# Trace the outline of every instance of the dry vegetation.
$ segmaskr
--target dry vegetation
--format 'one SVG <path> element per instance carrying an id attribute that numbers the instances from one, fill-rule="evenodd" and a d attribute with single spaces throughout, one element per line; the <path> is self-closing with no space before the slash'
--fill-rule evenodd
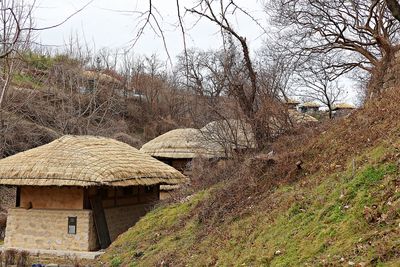
<path id="1" fill-rule="evenodd" d="M 363 264 L 375 266 L 397 266 L 399 257 L 398 231 L 400 200 L 398 175 L 400 115 L 397 106 L 400 97 L 395 90 L 389 90 L 379 99 L 370 102 L 362 109 L 347 117 L 314 129 L 300 129 L 278 139 L 272 146 L 274 153 L 269 155 L 247 156 L 209 168 L 201 167 L 195 171 L 194 187 L 201 191 L 185 198 L 177 193 L 178 202 L 162 206 L 148 215 L 113 244 L 101 260 L 111 266 L 123 266 L 128 263 L 134 266 L 164 265 L 177 266 L 224 265 L 237 264 L 247 266 L 261 265 L 292 266 L 314 265 L 334 266 L 346 264 Z"/>

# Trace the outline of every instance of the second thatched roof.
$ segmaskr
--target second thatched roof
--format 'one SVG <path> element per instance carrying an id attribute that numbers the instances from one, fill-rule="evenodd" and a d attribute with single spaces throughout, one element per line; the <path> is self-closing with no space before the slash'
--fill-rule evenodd
<path id="1" fill-rule="evenodd" d="M 250 125 L 242 120 L 230 119 L 225 120 L 219 120 L 210 122 L 201 129 L 200 130 L 202 134 L 202 139 L 204 143 L 207 143 L 211 150 L 218 154 L 229 154 L 232 150 L 250 148 L 255 148 L 256 145 L 253 132 Z"/>
<path id="2" fill-rule="evenodd" d="M 173 168 L 151 157 L 124 143 L 109 138 L 89 136 L 64 136 L 50 143 L 0 160 L 0 185 L 7 185 L 63 186 L 121 186 L 167 184 L 177 184 L 185 181 L 185 176 Z"/>
<path id="3" fill-rule="evenodd" d="M 353 105 L 348 103 L 339 103 L 335 105 L 334 104 L 333 110 L 346 109 L 355 109 L 357 108 Z"/>
<path id="4" fill-rule="evenodd" d="M 320 108 L 321 106 L 321 105 L 315 102 L 304 102 L 306 103 L 300 104 L 300 107 L 313 108 Z"/>
<path id="5" fill-rule="evenodd" d="M 212 156 L 212 153 L 205 148 L 205 145 L 202 141 L 201 137 L 201 133 L 198 129 L 190 128 L 184 128 L 182 129 L 175 129 L 165 133 L 157 137 L 143 145 L 140 151 L 155 157 L 166 158 L 185 159 L 189 159 L 193 158 L 197 156 Z"/>
<path id="6" fill-rule="evenodd" d="M 319 121 L 315 118 L 305 113 L 301 113 L 295 110 L 289 110 L 289 116 L 292 121 L 293 122 L 297 124 L 310 123 L 317 122 Z"/>

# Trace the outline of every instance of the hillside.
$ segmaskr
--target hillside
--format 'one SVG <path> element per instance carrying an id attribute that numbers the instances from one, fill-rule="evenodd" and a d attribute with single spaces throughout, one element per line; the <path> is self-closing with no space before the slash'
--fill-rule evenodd
<path id="1" fill-rule="evenodd" d="M 180 202 L 162 205 L 147 215 L 127 232 L 119 237 L 99 260 L 109 266 L 324 266 L 400 266 L 400 182 L 399 177 L 400 143 L 399 134 L 400 126 L 399 95 L 394 89 L 350 116 L 313 132 L 306 132 L 296 137 L 285 136 L 274 145 L 275 156 L 273 164 L 249 159 L 239 163 L 227 164 L 230 169 L 211 171 L 217 183 L 209 188 L 200 191 Z M 300 171 L 295 164 L 300 159 L 303 163 Z"/>

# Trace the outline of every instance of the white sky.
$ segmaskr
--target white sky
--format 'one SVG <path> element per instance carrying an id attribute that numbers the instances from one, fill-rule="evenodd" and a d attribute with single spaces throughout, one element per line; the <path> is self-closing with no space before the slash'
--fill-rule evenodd
<path id="1" fill-rule="evenodd" d="M 47 45 L 63 46 L 71 35 L 81 38 L 82 43 L 86 42 L 91 46 L 95 45 L 96 49 L 106 48 L 127 48 L 136 36 L 140 22 L 138 15 L 128 11 L 146 10 L 148 6 L 148 0 L 95 0 L 82 11 L 74 16 L 64 24 L 57 28 L 40 32 L 37 41 Z M 183 49 L 182 35 L 178 25 L 176 0 L 153 0 L 153 4 L 157 7 L 159 14 L 155 13 L 165 33 L 167 46 L 173 60 Z M 35 14 L 37 26 L 41 27 L 58 23 L 85 5 L 89 1 L 77 0 L 37 0 Z M 216 48 L 221 45 L 221 39 L 217 27 L 204 19 L 191 29 L 194 23 L 192 14 L 188 14 L 184 19 L 187 34 L 188 47 L 195 46 L 203 49 Z M 144 54 L 148 55 L 156 53 L 162 58 L 167 58 L 161 37 L 155 35 L 149 26 L 133 49 L 135 54 Z M 242 15 L 235 18 L 235 28 L 248 39 L 251 48 L 259 48 L 262 42 L 262 30 L 246 16 Z M 261 1 L 253 0 L 238 0 L 237 3 L 241 4 L 264 25 L 267 23 L 266 15 L 263 10 Z M 184 7 L 192 7 L 196 1 L 190 0 L 180 0 L 181 13 L 184 14 Z"/>
<path id="2" fill-rule="evenodd" d="M 38 32 L 37 41 L 43 44 L 62 48 L 68 41 L 71 36 L 78 36 L 80 43 L 86 43 L 97 50 L 102 48 L 117 49 L 125 49 L 129 47 L 137 34 L 138 28 L 143 22 L 133 11 L 143 11 L 148 9 L 148 0 L 94 0 L 90 5 L 57 28 Z M 168 50 L 173 61 L 183 49 L 182 35 L 178 24 L 176 0 L 153 0 L 153 5 L 157 7 L 155 14 L 165 34 Z M 34 12 L 37 28 L 57 24 L 87 4 L 90 0 L 36 0 L 36 8 Z M 205 50 L 219 48 L 222 43 L 218 27 L 204 19 L 195 25 L 194 15 L 187 14 L 184 19 L 187 36 L 187 47 L 197 47 Z M 246 37 L 252 51 L 259 49 L 263 41 L 268 39 L 259 26 L 247 16 L 239 15 L 231 18 L 235 28 L 242 35 Z M 144 55 L 149 56 L 155 53 L 162 59 L 167 59 L 162 39 L 158 36 L 148 27 L 142 36 L 131 51 L 136 55 Z M 267 28 L 268 19 L 266 14 L 263 10 L 263 0 L 237 0 L 236 2 L 245 8 L 262 26 Z M 345 79 L 341 79 L 344 86 L 348 88 L 347 101 L 355 102 L 355 90 L 350 89 L 355 85 Z M 185 7 L 189 8 L 195 5 L 196 0 L 180 0 L 181 14 L 185 13 Z"/>

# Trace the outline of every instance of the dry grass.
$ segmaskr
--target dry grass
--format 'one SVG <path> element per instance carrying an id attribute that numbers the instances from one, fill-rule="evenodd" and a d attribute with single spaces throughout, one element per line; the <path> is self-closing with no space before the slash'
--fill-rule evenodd
<path id="1" fill-rule="evenodd" d="M 129 259 L 142 266 L 167 262 L 173 266 L 197 265 L 240 264 L 248 266 L 270 265 L 277 266 L 303 266 L 307 263 L 311 266 L 341 266 L 349 261 L 374 266 L 384 263 L 390 266 L 398 266 L 398 224 L 400 219 L 398 209 L 400 202 L 398 172 L 400 113 L 397 106 L 400 98 L 396 91 L 388 91 L 383 96 L 350 116 L 314 128 L 297 129 L 278 139 L 270 148 L 274 153 L 267 155 L 249 155 L 239 159 L 226 162 L 226 168 L 204 165 L 194 172 L 199 181 L 194 182 L 198 189 L 210 187 L 205 198 L 203 193 L 200 201 L 191 204 L 191 198 L 180 199 L 183 203 L 162 207 L 146 217 L 116 243 L 103 258 L 114 258 L 123 264 Z M 155 218 L 165 220 L 172 214 L 180 218 L 161 228 L 150 226 Z M 137 248 L 145 255 L 137 258 L 129 258 Z M 157 234 L 156 238 L 148 234 L 154 230 Z M 189 205 L 190 209 L 183 209 L 184 205 Z"/>

